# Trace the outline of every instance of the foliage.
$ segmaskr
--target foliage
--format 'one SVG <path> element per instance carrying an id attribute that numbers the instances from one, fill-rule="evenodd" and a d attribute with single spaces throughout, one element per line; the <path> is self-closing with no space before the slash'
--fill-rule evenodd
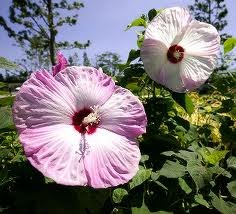
<path id="1" fill-rule="evenodd" d="M 224 43 L 224 54 L 226 54 L 232 50 L 233 50 L 233 49 L 236 45 L 236 38 L 228 38 Z"/>
<path id="2" fill-rule="evenodd" d="M 139 60 L 141 40 L 144 30 L 140 23 L 141 30 L 138 34 L 137 49 L 131 50 L 126 63 L 117 65 L 121 75 L 116 76 L 117 84 L 129 89 L 142 100 L 148 119 L 147 133 L 138 139 L 142 156 L 138 172 L 129 183 L 114 188 L 97 190 L 86 187 L 73 187 L 58 185 L 38 172 L 29 164 L 24 155 L 13 125 L 11 110 L 13 97 L 0 99 L 0 159 L 1 163 L 0 172 L 0 212 L 7 213 L 99 213 L 129 213 L 138 214 L 153 213 L 160 214 L 183 213 L 235 213 L 236 207 L 236 148 L 235 144 L 236 128 L 236 109 L 235 105 L 236 99 L 235 94 L 236 78 L 234 73 L 214 73 L 211 82 L 211 89 L 204 94 L 204 90 L 183 94 L 176 94 L 152 81 L 145 72 L 143 65 Z M 158 11 L 152 9 L 147 16 L 140 17 L 147 23 L 151 21 Z M 0 82 L 0 86 L 5 84 Z"/>
<path id="3" fill-rule="evenodd" d="M 71 2 L 64 0 L 57 1 L 55 0 L 42 0 L 35 2 L 36 1 L 25 0 L 21 1 L 17 0 L 12 0 L 11 6 L 9 8 L 9 21 L 14 25 L 13 29 L 4 17 L 0 16 L 0 24 L 8 33 L 9 37 L 13 37 L 19 45 L 23 47 L 25 52 L 30 60 L 35 60 L 37 57 L 41 67 L 43 63 L 50 59 L 51 64 L 55 64 L 55 49 L 58 48 L 62 49 L 65 48 L 83 48 L 89 45 L 89 40 L 86 44 L 82 44 L 77 41 L 71 43 L 67 41 L 57 41 L 58 32 L 62 26 L 67 25 L 71 26 L 76 25 L 78 19 L 78 15 L 77 11 L 85 5 L 77 1 Z M 67 16 L 66 12 L 71 13 Z M 73 10 L 75 12 L 73 15 Z M 14 29 L 19 29 L 18 31 Z"/>
<path id="4" fill-rule="evenodd" d="M 120 56 L 116 53 L 112 52 L 107 52 L 97 55 L 96 56 L 96 64 L 95 66 L 99 68 L 102 68 L 105 73 L 109 75 L 114 76 L 118 74 L 119 70 L 118 71 L 118 66 L 121 62 Z"/>

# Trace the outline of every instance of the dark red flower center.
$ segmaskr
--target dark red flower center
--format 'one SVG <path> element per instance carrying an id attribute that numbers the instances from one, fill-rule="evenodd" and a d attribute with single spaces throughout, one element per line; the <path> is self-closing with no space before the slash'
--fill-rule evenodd
<path id="1" fill-rule="evenodd" d="M 184 55 L 184 50 L 181 46 L 175 45 L 171 46 L 168 50 L 167 55 L 167 57 L 170 62 L 175 64 L 179 62 L 183 59 Z"/>
<path id="2" fill-rule="evenodd" d="M 85 108 L 85 109 L 79 111 L 74 114 L 72 118 L 72 123 L 75 129 L 82 134 L 88 133 L 86 134 L 91 134 L 95 132 L 100 120 L 100 119 L 97 112 L 90 109 Z"/>

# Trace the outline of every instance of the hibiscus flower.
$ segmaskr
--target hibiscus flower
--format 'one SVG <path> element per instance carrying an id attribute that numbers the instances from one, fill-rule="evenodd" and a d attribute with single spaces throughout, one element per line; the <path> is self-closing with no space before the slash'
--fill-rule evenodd
<path id="1" fill-rule="evenodd" d="M 137 173 L 140 156 L 140 152 L 135 138 L 145 132 L 146 124 L 146 116 L 143 106 L 136 96 L 135 96 L 128 90 L 115 85 L 114 81 L 100 70 L 90 67 L 67 67 L 63 57 L 58 55 L 59 63 L 53 70 L 54 76 L 45 70 L 41 70 L 32 74 L 30 78 L 25 82 L 16 96 L 13 109 L 14 119 L 19 135 L 20 141 L 24 148 L 25 154 L 32 165 L 45 175 L 60 184 L 69 185 L 87 185 L 97 188 L 102 188 L 119 185 L 127 182 Z"/>
<path id="2" fill-rule="evenodd" d="M 198 88 L 201 85 L 207 80 L 215 67 L 220 47 L 220 38 L 218 32 L 212 25 L 192 19 L 187 9 L 176 7 L 165 9 L 150 22 L 146 28 L 144 40 L 141 50 L 141 58 L 144 64 L 145 70 L 152 79 L 157 82 L 176 92 L 184 92 Z"/>

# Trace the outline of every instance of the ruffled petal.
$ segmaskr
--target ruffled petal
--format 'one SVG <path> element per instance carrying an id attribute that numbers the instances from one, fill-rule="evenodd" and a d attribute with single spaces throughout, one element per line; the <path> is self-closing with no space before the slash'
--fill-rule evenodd
<path id="1" fill-rule="evenodd" d="M 57 63 L 56 65 L 52 67 L 52 71 L 53 75 L 54 76 L 62 70 L 68 66 L 68 63 L 66 59 L 60 51 L 58 53 L 57 51 L 56 57 Z"/>
<path id="2" fill-rule="evenodd" d="M 25 154 L 32 165 L 42 173 L 46 176 L 52 179 L 56 182 L 60 184 L 69 185 L 81 185 L 83 186 L 87 184 L 87 180 L 84 168 L 83 159 L 83 155 L 81 152 L 81 147 L 83 147 L 84 142 L 79 133 L 72 126 L 68 125 L 52 125 L 54 126 L 42 127 L 35 129 L 27 129 L 20 134 L 20 140 L 24 147 Z"/>
<path id="3" fill-rule="evenodd" d="M 145 70 L 148 74 L 154 81 L 158 81 L 158 77 L 163 66 L 167 61 L 167 53 L 168 49 L 166 45 L 159 41 L 151 39 L 145 39 L 142 46 L 140 54 L 141 56 L 142 61 L 144 65 Z"/>
<path id="4" fill-rule="evenodd" d="M 145 112 L 142 104 L 137 97 L 132 94 L 129 90 L 120 87 L 116 87 L 115 91 L 108 101 L 101 107 L 99 111 L 101 116 L 101 120 L 99 124 L 99 127 L 109 130 L 116 133 L 130 138 L 134 138 L 144 133 L 145 134 L 147 121 Z"/>
<path id="5" fill-rule="evenodd" d="M 56 75 L 55 79 L 60 82 L 65 86 L 71 91 L 72 91 L 77 100 L 76 106 L 78 111 L 84 108 L 88 108 L 95 105 L 101 105 L 107 101 L 112 94 L 115 88 L 115 84 L 111 77 L 108 76 L 101 71 L 91 67 L 87 67 L 83 66 L 80 67 L 74 66 L 68 67 Z"/>
<path id="6" fill-rule="evenodd" d="M 189 25 L 182 39 L 178 45 L 182 46 L 184 48 L 184 52 L 185 56 L 192 56 L 207 57 L 210 61 L 214 61 L 215 64 L 218 53 L 219 55 L 220 47 L 220 37 L 215 27 L 209 24 L 193 20 Z"/>
<path id="7" fill-rule="evenodd" d="M 191 17 L 188 10 L 189 9 L 177 7 L 171 7 L 173 8 L 169 8 L 165 9 L 153 19 L 147 27 L 145 34 L 145 39 L 154 39 L 159 41 L 163 43 L 168 47 L 174 42 L 176 44 L 180 41 L 187 25 L 191 22 Z"/>
<path id="8" fill-rule="evenodd" d="M 76 99 L 71 91 L 60 83 L 54 79 L 54 78 L 48 71 L 42 70 L 35 73 L 31 75 L 30 79 L 25 82 L 16 96 L 13 109 L 14 122 L 19 132 L 23 131 L 27 128 L 37 128 L 51 125 L 60 124 L 71 124 L 71 119 L 73 115 L 76 110 Z"/>
<path id="9" fill-rule="evenodd" d="M 119 185 L 127 182 L 136 174 L 138 170 L 138 166 L 140 158 L 140 152 L 137 143 L 124 137 L 103 129 L 98 128 L 93 135 L 87 135 L 86 138 L 89 146 L 88 149 L 88 153 L 84 159 L 84 164 L 89 185 L 95 188 L 104 188 Z"/>

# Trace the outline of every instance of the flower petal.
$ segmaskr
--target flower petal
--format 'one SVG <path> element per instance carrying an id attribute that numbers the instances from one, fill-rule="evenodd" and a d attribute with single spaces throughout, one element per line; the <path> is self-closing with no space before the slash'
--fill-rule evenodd
<path id="1" fill-rule="evenodd" d="M 56 65 L 52 67 L 52 71 L 53 75 L 54 76 L 62 70 L 68 66 L 68 63 L 66 59 L 60 51 L 58 53 L 57 51 L 56 57 L 57 63 Z"/>
<path id="2" fill-rule="evenodd" d="M 184 55 L 196 56 L 200 56 L 200 57 L 204 56 L 208 58 L 209 58 L 210 61 L 214 61 L 215 64 L 216 60 L 216 59 L 220 49 L 220 38 L 218 33 L 215 27 L 209 24 L 193 20 L 189 25 L 182 39 L 178 45 L 179 45 L 183 47 L 185 51 Z"/>
<path id="3" fill-rule="evenodd" d="M 83 143 L 81 136 L 72 126 L 68 125 L 52 125 L 54 126 L 42 127 L 35 129 L 27 129 L 20 134 L 20 140 L 24 147 L 25 154 L 32 165 L 46 176 L 52 179 L 56 182 L 60 184 L 69 185 L 87 185 L 87 179 L 85 173 L 83 161 L 82 157 L 80 153 L 80 148 Z"/>
<path id="4" fill-rule="evenodd" d="M 216 60 L 212 60 L 211 62 L 211 58 L 205 57 L 201 57 L 193 56 L 195 57 L 189 56 L 187 56 L 183 61 L 181 64 L 181 78 L 183 82 L 184 86 L 187 90 L 192 90 L 197 88 L 203 84 L 209 77 L 213 70 L 215 66 Z"/>
<path id="5" fill-rule="evenodd" d="M 117 86 L 112 96 L 107 101 L 100 109 L 101 120 L 99 124 L 99 127 L 106 129 L 129 138 L 134 138 L 146 132 L 146 127 L 147 121 L 145 112 L 142 104 L 137 97 L 132 94 L 129 90 Z"/>
<path id="6" fill-rule="evenodd" d="M 181 92 L 185 92 L 186 88 L 185 90 L 184 85 L 180 75 L 181 69 L 180 71 L 181 63 L 174 64 L 168 61 L 166 63 L 159 74 L 157 82 L 165 86 L 173 91 L 181 93 Z"/>
<path id="7" fill-rule="evenodd" d="M 166 45 L 168 48 L 175 40 L 175 44 L 177 44 L 180 39 L 181 39 L 182 35 L 185 30 L 186 26 L 190 23 L 191 19 L 188 9 L 184 8 L 177 7 L 173 7 L 171 8 L 167 8 L 165 9 L 153 19 L 147 27 L 145 34 L 145 39 L 154 39 L 160 41 Z"/>
<path id="8" fill-rule="evenodd" d="M 115 84 L 111 77 L 108 76 L 101 71 L 91 67 L 87 67 L 83 66 L 80 67 L 74 66 L 68 67 L 56 75 L 55 78 L 57 80 L 72 91 L 77 100 L 77 111 L 84 108 L 88 108 L 95 105 L 101 105 L 109 99 L 113 92 L 115 87 Z"/>
<path id="9" fill-rule="evenodd" d="M 154 81 L 158 81 L 158 77 L 163 66 L 167 61 L 167 53 L 168 49 L 166 46 L 166 45 L 159 41 L 151 39 L 145 39 L 142 46 L 141 51 L 140 53 L 143 64 L 144 64 L 145 70 L 148 74 Z"/>
<path id="10" fill-rule="evenodd" d="M 30 79 L 25 82 L 16 96 L 13 109 L 14 117 L 15 124 L 19 132 L 20 132 L 27 128 L 35 128 L 47 126 L 57 124 L 71 124 L 71 118 L 76 110 L 76 100 L 74 96 L 69 89 L 65 87 L 60 83 L 54 79 L 54 78 L 48 71 L 42 70 L 35 73 L 31 75 Z"/>
<path id="11" fill-rule="evenodd" d="M 89 145 L 88 152 L 84 159 L 84 164 L 89 185 L 95 188 L 103 188 L 120 185 L 127 182 L 135 175 L 138 170 L 138 166 L 140 158 L 140 152 L 137 143 L 128 139 L 124 137 L 103 129 L 98 128 L 93 135 L 86 135 L 86 139 Z"/>

